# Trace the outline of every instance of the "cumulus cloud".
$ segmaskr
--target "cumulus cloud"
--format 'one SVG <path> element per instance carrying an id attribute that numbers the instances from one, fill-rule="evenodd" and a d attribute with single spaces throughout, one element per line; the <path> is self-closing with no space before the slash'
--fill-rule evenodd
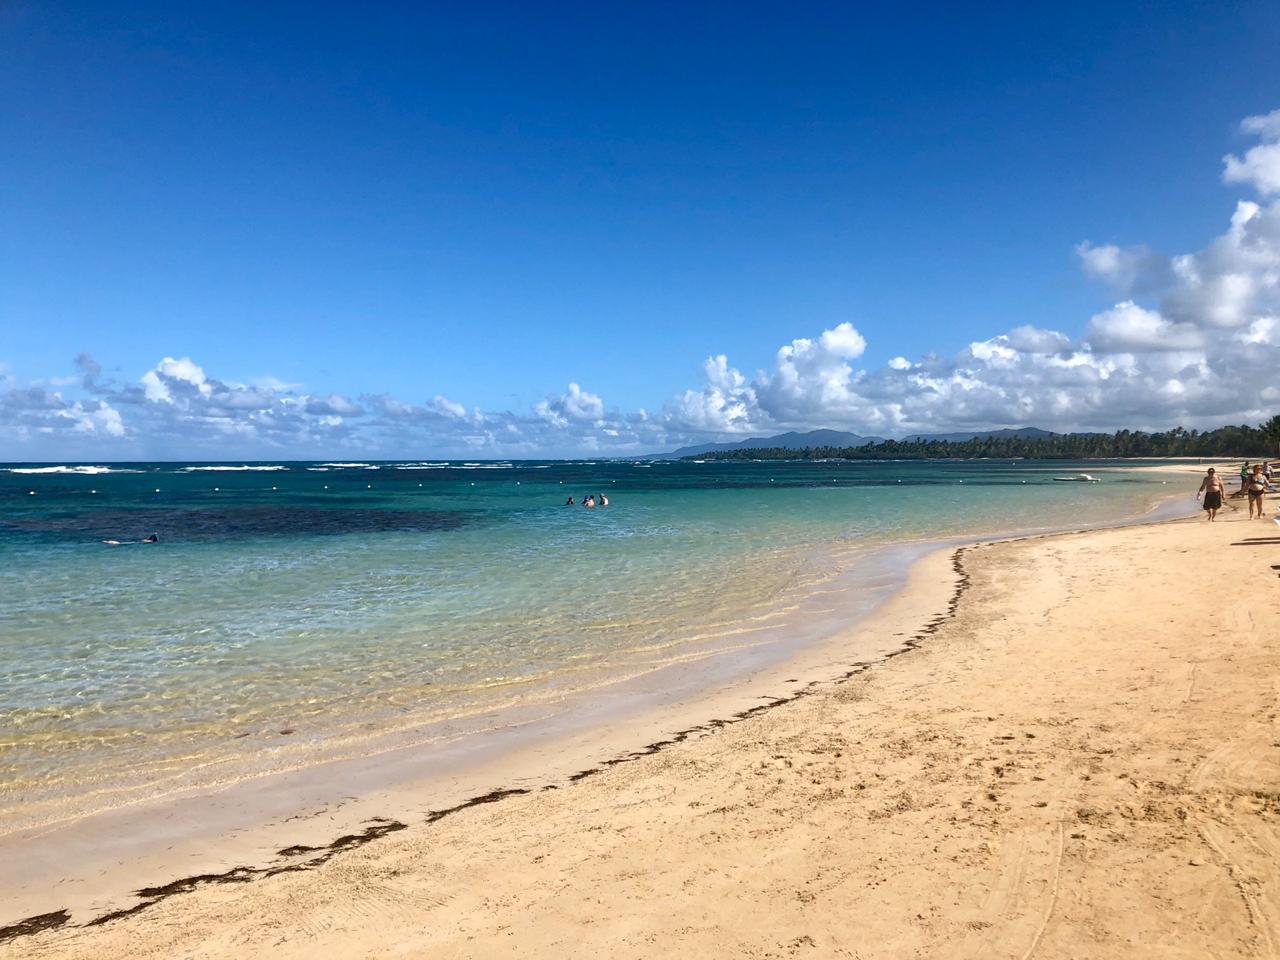
<path id="1" fill-rule="evenodd" d="M 576 383 L 570 382 L 565 393 L 557 397 L 551 397 L 535 405 L 535 411 L 539 417 L 558 427 L 565 427 L 575 423 L 588 423 L 600 420 L 604 413 L 604 405 L 600 397 L 584 390 Z"/>
<path id="2" fill-rule="evenodd" d="M 1223 158 L 1224 165 L 1223 180 L 1227 183 L 1244 183 L 1252 185 L 1262 197 L 1280 192 L 1280 108 L 1268 114 L 1248 117 L 1241 122 L 1241 130 L 1260 139 L 1261 143 L 1247 150 L 1241 159 L 1230 153 Z"/>
<path id="3" fill-rule="evenodd" d="M 183 398 L 189 399 L 193 392 L 198 395 L 208 396 L 212 389 L 202 369 L 187 357 L 178 360 L 165 356 L 154 369 L 146 372 L 141 379 L 147 400 L 169 403 L 175 402 L 175 391 Z"/>
<path id="4" fill-rule="evenodd" d="M 1192 323 L 1174 323 L 1161 316 L 1159 312 L 1143 308 L 1130 301 L 1125 301 L 1108 310 L 1092 317 L 1085 331 L 1085 339 L 1093 349 L 1102 353 L 1144 352 L 1182 350 L 1192 350 L 1205 346 L 1204 332 Z"/>
<path id="5" fill-rule="evenodd" d="M 757 420 L 763 424 L 754 390 L 739 371 L 730 367 L 726 355 L 717 355 L 706 360 L 703 365 L 704 383 L 700 389 L 690 389 L 667 405 L 665 419 L 679 429 L 697 434 L 722 434 L 750 432 L 756 428 Z"/>
<path id="6" fill-rule="evenodd" d="M 363 415 L 364 411 L 359 405 L 342 395 L 335 393 L 322 397 L 309 397 L 305 400 L 304 408 L 307 413 L 322 416 L 350 417 Z"/>
<path id="7" fill-rule="evenodd" d="M 113 439 L 125 437 L 126 431 L 120 413 L 106 401 L 90 399 L 67 401 L 60 392 L 33 385 L 20 388 L 16 387 L 0 390 L 0 437 L 16 445 L 26 445 L 35 440 L 54 437 L 64 432 Z"/>

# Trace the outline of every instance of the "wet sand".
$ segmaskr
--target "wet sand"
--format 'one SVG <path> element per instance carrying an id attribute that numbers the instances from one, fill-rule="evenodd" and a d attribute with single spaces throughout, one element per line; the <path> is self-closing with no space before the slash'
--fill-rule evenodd
<path id="1" fill-rule="evenodd" d="M 615 732 L 618 745 L 652 731 L 654 749 L 612 754 L 600 744 L 597 763 L 574 769 L 574 745 L 550 741 L 515 768 L 506 760 L 377 821 L 370 806 L 361 830 L 284 850 L 272 865 L 237 871 L 234 856 L 204 879 L 179 872 L 139 875 L 138 911 L 95 926 L 82 909 L 63 920 L 51 902 L 45 932 L 11 939 L 0 956 L 460 957 L 667 956 L 1229 957 L 1275 955 L 1280 948 L 1280 584 L 1280 527 L 1226 507 L 1216 525 L 1194 520 L 943 550 L 918 564 L 906 589 L 863 624 L 773 676 L 777 694 L 750 702 L 728 690 L 710 713 L 722 721 L 675 728 L 670 718 Z"/>

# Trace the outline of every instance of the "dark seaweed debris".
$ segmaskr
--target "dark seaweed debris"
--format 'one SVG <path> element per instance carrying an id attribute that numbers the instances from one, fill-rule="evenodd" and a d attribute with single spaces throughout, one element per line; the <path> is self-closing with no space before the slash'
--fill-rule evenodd
<path id="1" fill-rule="evenodd" d="M 66 909 L 31 917 L 8 926 L 0 927 L 0 944 L 20 937 L 31 935 L 45 930 L 54 929 L 64 925 L 70 920 L 70 915 Z"/>
<path id="2" fill-rule="evenodd" d="M 342 852 L 362 846 L 391 833 L 407 829 L 407 823 L 374 817 L 361 833 L 344 835 L 321 847 L 294 845 L 277 850 L 278 856 L 288 859 L 307 856 L 303 861 L 263 867 L 238 866 L 219 874 L 202 874 L 135 891 L 141 900 L 132 906 L 95 917 L 82 925 L 86 927 L 102 925 L 141 912 L 170 896 L 188 893 L 207 885 L 248 882 L 281 874 L 315 869 Z M 766 702 L 739 712 L 728 719 L 714 719 L 678 732 L 673 735 L 569 776 L 567 781 L 574 783 L 600 773 L 608 768 L 652 755 L 669 746 L 683 742 L 696 734 L 710 732 L 751 718 L 814 693 L 819 687 L 844 683 L 870 669 L 875 662 L 860 661 L 830 680 L 813 680 L 789 696 L 767 698 Z M 945 612 L 922 627 L 918 633 L 904 641 L 901 647 L 886 654 L 884 660 L 899 656 L 917 648 L 954 616 L 971 581 L 962 563 L 967 548 L 958 548 L 952 556 L 952 566 L 957 575 L 956 587 Z M 0 943 L 66 925 L 71 917 L 66 909 L 32 917 L 0 929 Z M 430 812 L 425 819 L 426 826 L 469 808 L 531 793 L 526 787 L 496 790 L 469 799 L 452 807 Z M 548 784 L 541 789 L 559 789 L 558 785 Z"/>

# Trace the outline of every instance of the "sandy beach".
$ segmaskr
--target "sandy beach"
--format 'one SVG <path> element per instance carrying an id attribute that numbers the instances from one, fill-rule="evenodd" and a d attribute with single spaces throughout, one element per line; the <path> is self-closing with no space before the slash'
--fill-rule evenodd
<path id="1" fill-rule="evenodd" d="M 573 772 L 543 754 L 543 773 L 486 771 L 491 790 L 465 802 L 368 819 L 360 837 L 282 853 L 279 869 L 234 869 L 141 890 L 137 911 L 91 925 L 87 916 L 44 917 L 50 928 L 0 944 L 0 955 L 16 957 L 566 957 L 1216 957 L 1277 956 L 1280 936 L 1280 527 L 1246 519 L 1242 501 L 1230 501 L 1215 525 L 1196 519 L 941 550 L 918 564 L 906 588 L 847 636 L 775 676 L 777 694 L 748 703 L 727 694 L 711 721 L 684 728 L 653 726 L 662 744 Z"/>

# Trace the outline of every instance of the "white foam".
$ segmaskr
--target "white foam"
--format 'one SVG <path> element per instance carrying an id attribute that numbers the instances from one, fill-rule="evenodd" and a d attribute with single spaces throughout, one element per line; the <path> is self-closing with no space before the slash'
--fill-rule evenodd
<path id="1" fill-rule="evenodd" d="M 377 469 L 374 465 L 362 462 L 326 462 L 320 464 L 321 467 L 334 468 L 354 468 Z"/>
<path id="2" fill-rule="evenodd" d="M 6 472 L 21 474 L 53 474 L 92 475 L 114 473 L 141 473 L 141 470 L 120 468 L 112 468 L 104 466 L 77 466 L 60 465 L 56 466 L 21 468 L 5 468 Z"/>
<path id="3" fill-rule="evenodd" d="M 287 471 L 288 467 L 281 465 L 241 465 L 237 466 L 219 465 L 209 465 L 207 466 L 189 466 L 181 468 L 181 472 L 264 472 Z"/>

